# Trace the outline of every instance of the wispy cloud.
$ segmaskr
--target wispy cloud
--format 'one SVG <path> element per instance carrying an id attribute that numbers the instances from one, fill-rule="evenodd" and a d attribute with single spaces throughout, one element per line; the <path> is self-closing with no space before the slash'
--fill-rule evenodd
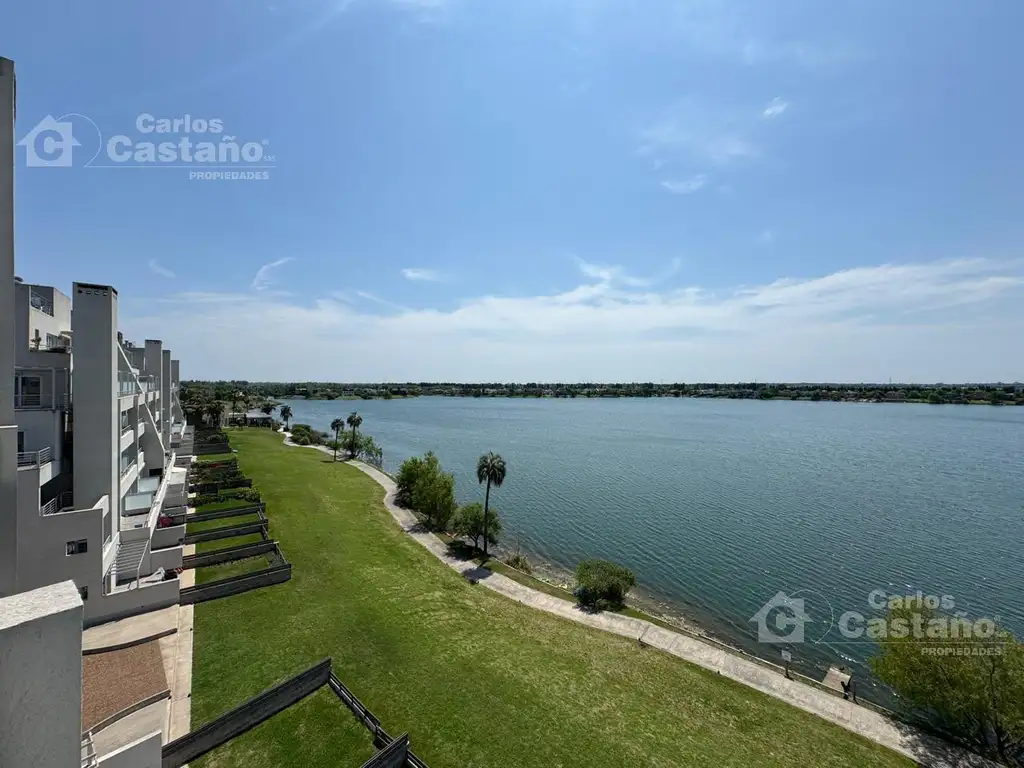
<path id="1" fill-rule="evenodd" d="M 272 275 L 273 270 L 294 260 L 292 257 L 285 257 L 263 265 L 257 271 L 250 286 L 254 289 L 261 291 L 265 290 L 273 284 Z"/>
<path id="2" fill-rule="evenodd" d="M 165 278 L 175 278 L 176 274 L 159 263 L 157 259 L 151 259 L 148 263 L 149 269 L 154 273 Z"/>
<path id="3" fill-rule="evenodd" d="M 124 317 L 125 330 L 136 336 L 163 334 L 165 341 L 181 353 L 196 376 L 258 379 L 325 378 L 376 380 L 638 380 L 679 377 L 681 362 L 691 379 L 736 381 L 742 379 L 872 381 L 892 377 L 917 381 L 1011 380 L 1019 375 L 1001 344 L 1006 335 L 1024 333 L 1024 263 L 973 258 L 922 263 L 864 266 L 815 277 L 786 278 L 756 285 L 712 289 L 700 286 L 656 287 L 657 279 L 633 277 L 625 268 L 578 261 L 582 281 L 564 291 L 530 296 L 479 295 L 451 308 L 407 308 L 365 292 L 359 297 L 373 304 L 373 310 L 326 296 L 310 302 L 253 292 L 214 300 L 180 297 L 180 305 L 150 303 L 152 315 Z M 291 351 L 286 360 L 251 355 L 243 348 L 226 348 L 210 328 L 246 333 Z M 324 359 L 325 344 L 338 353 Z M 389 355 L 372 354 L 386 347 Z"/>
<path id="4" fill-rule="evenodd" d="M 694 193 L 704 187 L 707 181 L 706 175 L 702 174 L 697 174 L 689 179 L 683 180 L 666 180 L 661 182 L 661 186 L 671 193 L 677 195 L 685 195 Z"/>
<path id="5" fill-rule="evenodd" d="M 709 125 L 702 126 L 700 121 L 677 117 L 669 117 L 651 124 L 642 129 L 639 134 L 641 142 L 637 154 L 658 158 L 666 154 L 680 153 L 692 161 L 722 166 L 730 164 L 738 160 L 758 156 L 757 148 L 734 129 L 724 126 L 719 129 Z"/>
<path id="6" fill-rule="evenodd" d="M 409 280 L 414 281 L 440 282 L 443 280 L 443 276 L 435 270 L 427 268 L 405 268 L 401 270 L 402 276 Z"/>
<path id="7" fill-rule="evenodd" d="M 779 97 L 775 97 L 765 108 L 762 113 L 762 117 L 769 119 L 779 116 L 789 107 L 789 103 L 783 100 Z"/>

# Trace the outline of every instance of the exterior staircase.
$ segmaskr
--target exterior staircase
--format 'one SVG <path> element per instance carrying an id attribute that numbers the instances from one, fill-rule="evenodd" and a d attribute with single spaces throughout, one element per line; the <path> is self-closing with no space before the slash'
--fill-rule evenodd
<path id="1" fill-rule="evenodd" d="M 150 544 L 149 538 L 143 538 L 120 544 L 116 555 L 115 566 L 118 583 L 137 579 L 141 562 Z"/>

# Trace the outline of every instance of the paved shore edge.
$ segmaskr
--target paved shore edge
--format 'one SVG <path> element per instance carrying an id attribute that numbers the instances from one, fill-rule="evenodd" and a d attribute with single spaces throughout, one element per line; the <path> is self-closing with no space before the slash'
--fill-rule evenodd
<path id="1" fill-rule="evenodd" d="M 677 633 L 641 619 L 605 612 L 587 613 L 570 602 L 533 589 L 503 575 L 450 555 L 446 544 L 433 534 L 426 531 L 411 512 L 395 505 L 396 483 L 382 471 L 360 461 L 346 461 L 378 483 L 384 491 L 384 505 L 402 530 L 447 565 L 467 578 L 520 603 L 578 623 L 633 639 L 643 638 L 644 645 L 663 651 L 732 679 L 834 723 L 923 764 L 937 768 L 999 768 L 996 764 L 983 757 L 909 725 L 782 675 L 758 664 L 688 635 Z M 333 451 L 323 446 L 299 446 L 292 442 L 290 432 L 282 432 L 285 446 L 313 448 L 331 456 Z"/>

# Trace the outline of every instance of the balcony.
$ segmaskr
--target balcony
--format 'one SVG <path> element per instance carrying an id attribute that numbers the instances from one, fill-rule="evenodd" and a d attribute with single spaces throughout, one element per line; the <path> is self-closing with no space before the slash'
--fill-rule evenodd
<path id="1" fill-rule="evenodd" d="M 74 509 L 73 495 L 71 491 L 66 491 L 59 494 L 45 504 L 40 507 L 40 515 L 44 516 L 68 511 Z"/>
<path id="2" fill-rule="evenodd" d="M 135 376 L 129 373 L 118 372 L 118 390 L 119 396 L 123 397 L 132 396 L 140 393 L 141 389 Z"/>
<path id="3" fill-rule="evenodd" d="M 30 306 L 52 317 L 54 316 L 54 309 L 52 301 L 43 296 L 33 291 L 30 294 Z"/>
<path id="4" fill-rule="evenodd" d="M 45 393 L 41 394 L 37 393 L 28 394 L 24 393 L 17 393 L 14 397 L 14 407 L 18 410 L 52 410 L 56 409 L 67 410 L 69 406 L 69 400 L 66 394 L 61 394 L 55 395 L 51 393 Z"/>
<path id="5" fill-rule="evenodd" d="M 18 467 L 38 467 L 43 465 L 52 461 L 52 450 L 49 446 L 38 451 L 32 452 L 21 452 L 17 454 L 17 461 Z"/>

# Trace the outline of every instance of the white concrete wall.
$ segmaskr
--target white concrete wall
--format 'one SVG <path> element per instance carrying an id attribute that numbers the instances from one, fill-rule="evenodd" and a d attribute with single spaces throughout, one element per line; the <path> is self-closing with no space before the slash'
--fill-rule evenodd
<path id="1" fill-rule="evenodd" d="M 52 461 L 58 468 L 55 473 L 59 473 L 60 462 L 63 456 L 63 450 L 65 421 L 64 412 L 51 410 L 24 410 L 18 412 L 18 429 L 24 433 L 24 451 L 37 451 L 50 446 L 52 450 Z"/>
<path id="2" fill-rule="evenodd" d="M 39 514 L 39 490 L 32 472 L 21 471 L 19 475 L 18 575 L 17 586 L 19 590 L 35 589 L 58 581 L 73 580 L 78 587 L 88 586 L 89 597 L 86 603 L 86 613 L 93 613 L 93 603 L 102 597 L 103 554 L 103 517 L 106 512 L 106 499 L 91 509 L 87 503 L 75 503 L 76 511 L 43 516 Z M 87 540 L 87 552 L 83 554 L 66 555 L 66 542 Z"/>
<path id="3" fill-rule="evenodd" d="M 99 762 L 100 768 L 160 768 L 162 763 L 162 755 L 161 732 L 157 731 L 104 756 Z"/>
<path id="4" fill-rule="evenodd" d="M 81 714 L 83 606 L 73 583 L 63 582 L 0 600 L 0 766 L 43 768 L 70 768 L 80 765 L 81 745 Z"/>
<path id="5" fill-rule="evenodd" d="M 0 596 L 14 592 L 16 572 L 17 508 L 17 477 L 16 464 L 17 442 L 13 403 L 14 383 L 13 379 L 15 334 L 13 313 L 8 310 L 0 312 Z M 0 308 L 14 308 L 14 164 L 15 136 L 14 125 L 15 81 L 14 62 L 0 56 Z"/>
<path id="6" fill-rule="evenodd" d="M 74 374 L 73 381 L 75 406 L 74 425 L 75 458 L 73 487 L 76 506 L 89 506 L 105 495 L 111 500 L 110 510 L 113 515 L 113 546 L 117 545 L 120 504 L 120 414 L 117 395 L 117 373 L 120 356 L 117 338 L 117 292 L 113 287 L 75 282 L 73 289 Z"/>

